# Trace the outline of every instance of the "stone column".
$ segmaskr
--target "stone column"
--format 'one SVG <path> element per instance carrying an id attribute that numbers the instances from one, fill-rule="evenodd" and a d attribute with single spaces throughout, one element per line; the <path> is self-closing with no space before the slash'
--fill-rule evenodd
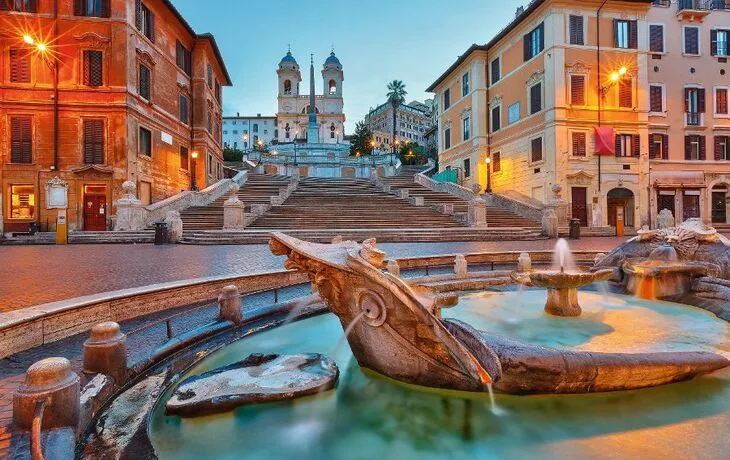
<path id="1" fill-rule="evenodd" d="M 122 385 L 126 382 L 127 368 L 127 354 L 126 335 L 120 331 L 120 325 L 114 322 L 106 322 L 94 326 L 91 331 L 91 336 L 84 342 L 83 367 L 84 372 L 88 374 L 103 374 L 112 377 L 117 385 Z"/>
<path id="2" fill-rule="evenodd" d="M 237 194 L 240 187 L 235 183 L 230 183 L 231 196 L 224 203 L 224 223 L 223 230 L 230 230 L 241 229 L 245 228 L 245 204 L 238 198 Z"/>
<path id="3" fill-rule="evenodd" d="M 243 321 L 243 315 L 241 311 L 241 297 L 238 287 L 234 285 L 230 285 L 223 288 L 218 298 L 220 309 L 219 319 L 230 321 L 239 326 Z"/>
<path id="4" fill-rule="evenodd" d="M 70 360 L 63 358 L 57 357 L 44 359 L 33 364 L 27 370 L 24 383 L 17 388 L 13 396 L 13 419 L 17 427 L 22 430 L 30 430 L 34 419 L 37 401 L 46 401 L 42 428 L 47 429 L 65 427 L 77 428 L 80 411 L 80 383 L 78 375 L 72 371 Z"/>
<path id="5" fill-rule="evenodd" d="M 122 187 L 125 193 L 120 199 L 115 202 L 117 213 L 114 229 L 114 231 L 139 231 L 146 228 L 146 217 L 147 211 L 141 201 L 136 197 L 136 183 L 130 180 L 123 183 Z"/>
<path id="6" fill-rule="evenodd" d="M 469 202 L 468 207 L 468 225 L 471 227 L 487 227 L 487 206 L 485 201 L 481 198 L 477 196 Z"/>

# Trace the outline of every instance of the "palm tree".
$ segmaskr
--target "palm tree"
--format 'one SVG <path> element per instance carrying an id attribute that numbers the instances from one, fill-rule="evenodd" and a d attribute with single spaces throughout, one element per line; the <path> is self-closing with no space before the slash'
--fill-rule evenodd
<path id="1" fill-rule="evenodd" d="M 394 80 L 388 84 L 387 87 L 388 91 L 387 96 L 388 100 L 393 108 L 393 129 L 392 134 L 393 134 L 391 142 L 393 149 L 393 153 L 395 153 L 395 145 L 397 129 L 397 108 L 404 103 L 407 92 L 405 88 L 405 84 L 400 80 Z M 391 157 L 391 163 L 392 161 L 392 155 Z"/>

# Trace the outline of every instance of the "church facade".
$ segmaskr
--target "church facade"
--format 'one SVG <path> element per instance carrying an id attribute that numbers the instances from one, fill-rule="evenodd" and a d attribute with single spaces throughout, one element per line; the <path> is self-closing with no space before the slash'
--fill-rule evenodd
<path id="1" fill-rule="evenodd" d="M 315 81 L 314 62 L 312 57 L 310 72 L 310 94 L 303 94 L 299 91 L 302 80 L 300 68 L 290 50 L 279 64 L 277 72 L 278 78 L 278 142 L 282 144 L 305 140 L 310 143 L 317 144 L 338 144 L 343 142 L 345 117 L 344 113 L 343 90 L 344 73 L 342 65 L 333 51 L 325 61 L 321 72 L 323 87 L 322 94 L 316 94 L 315 87 Z M 314 131 L 309 128 L 311 100 L 314 94 L 314 100 L 317 128 L 317 139 L 308 139 L 314 136 Z"/>

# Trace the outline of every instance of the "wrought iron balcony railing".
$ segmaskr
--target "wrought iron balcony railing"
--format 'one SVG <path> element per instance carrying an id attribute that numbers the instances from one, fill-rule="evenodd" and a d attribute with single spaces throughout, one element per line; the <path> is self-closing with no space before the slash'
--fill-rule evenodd
<path id="1" fill-rule="evenodd" d="M 686 122 L 687 126 L 700 126 L 701 124 L 702 118 L 700 113 L 690 112 L 691 113 L 686 113 Z"/>

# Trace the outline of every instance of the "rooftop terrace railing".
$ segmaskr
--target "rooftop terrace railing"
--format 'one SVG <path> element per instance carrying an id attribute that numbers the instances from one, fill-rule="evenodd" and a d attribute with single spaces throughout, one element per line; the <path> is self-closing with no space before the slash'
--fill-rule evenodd
<path id="1" fill-rule="evenodd" d="M 726 0 L 678 0 L 678 7 L 679 11 L 690 10 L 702 11 L 715 10 L 730 10 L 730 3 Z M 655 0 L 653 5 L 668 6 L 672 3 L 668 0 Z"/>

